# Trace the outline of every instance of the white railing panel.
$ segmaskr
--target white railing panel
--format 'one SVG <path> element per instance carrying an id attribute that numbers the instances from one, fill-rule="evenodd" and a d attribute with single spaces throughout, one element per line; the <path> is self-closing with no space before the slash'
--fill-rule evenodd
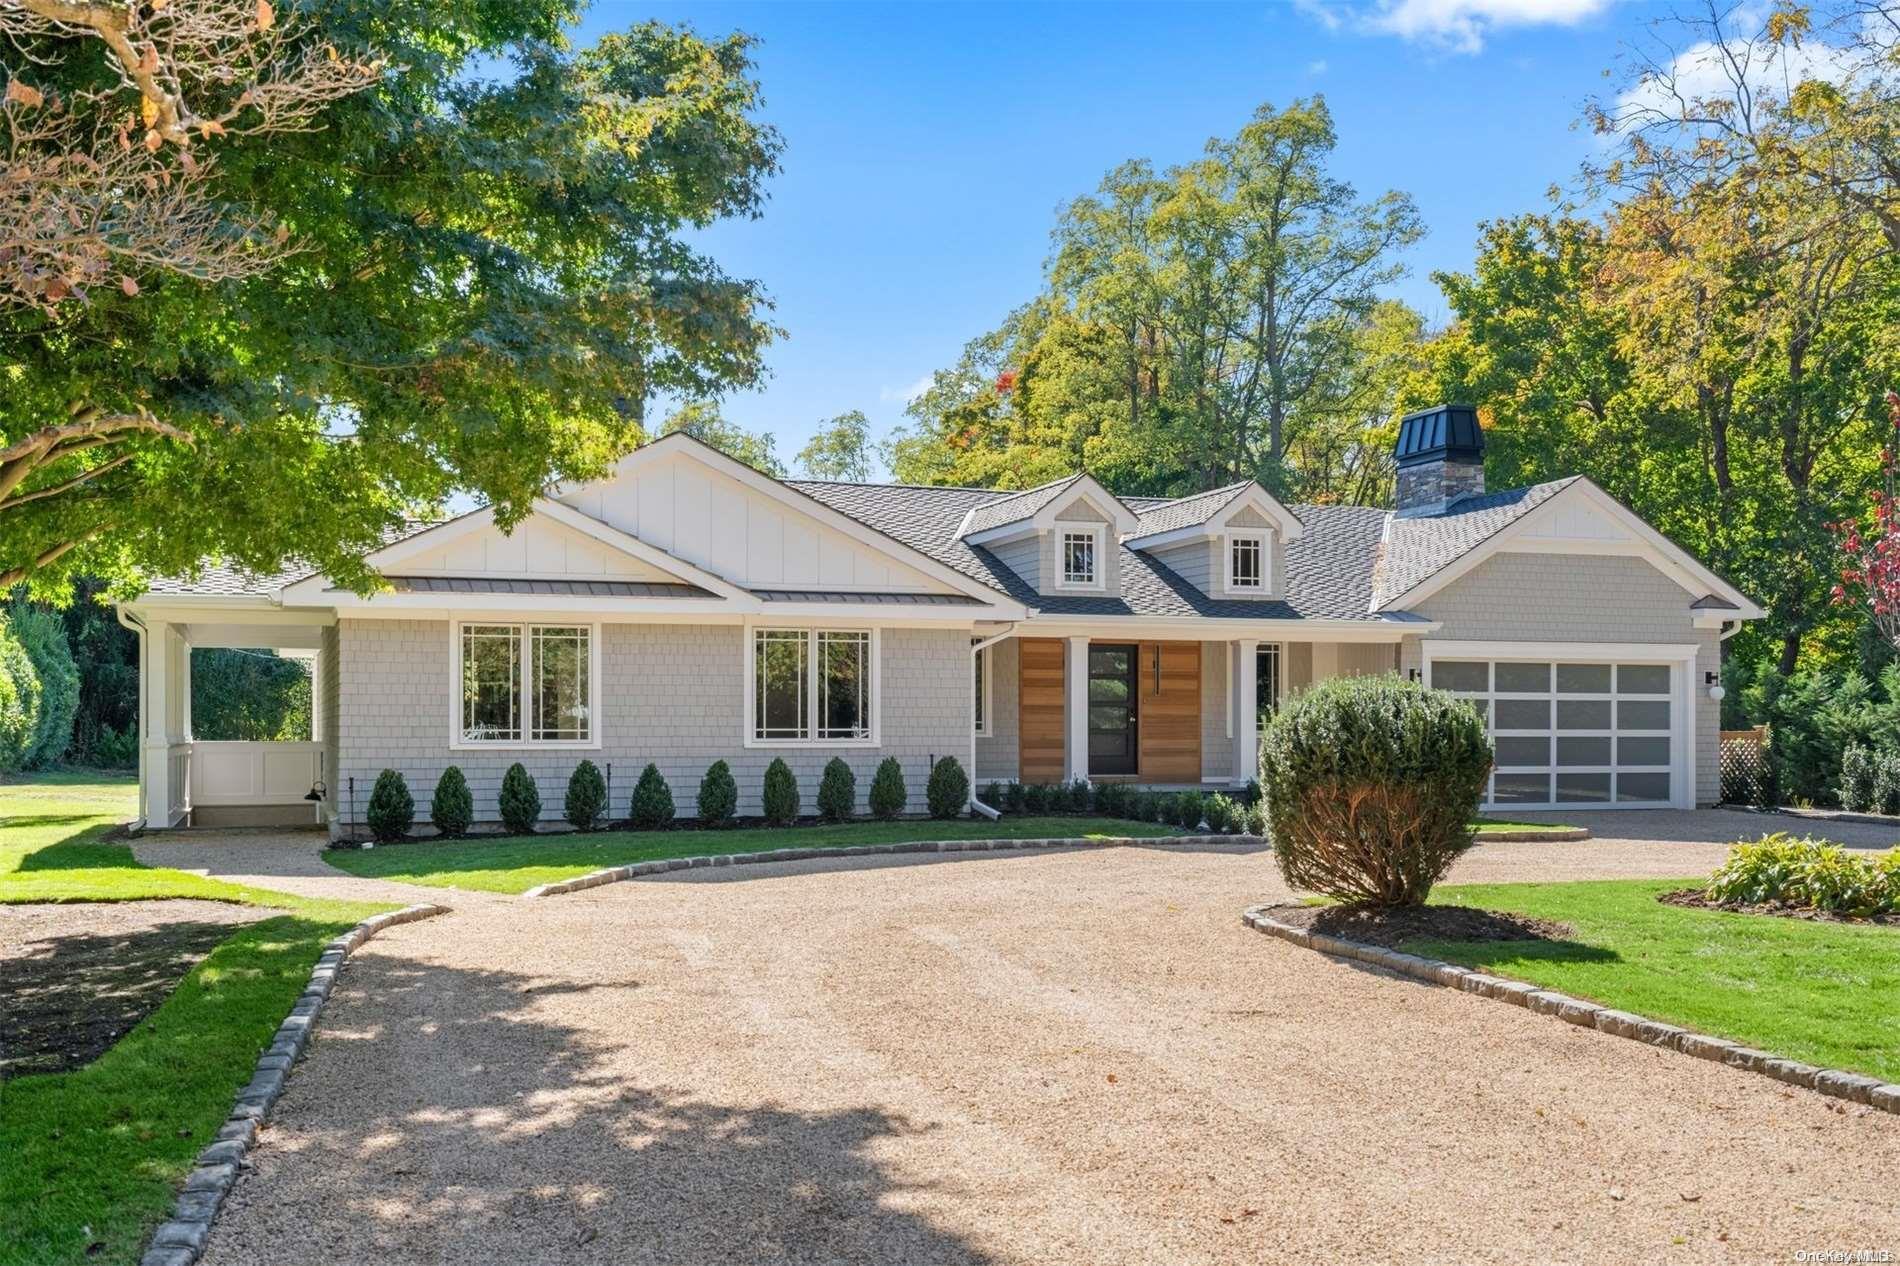
<path id="1" fill-rule="evenodd" d="M 195 807 L 231 805 L 283 805 L 301 802 L 317 777 L 322 748 L 319 742 L 201 742 L 194 743 L 191 762 L 191 804 Z"/>

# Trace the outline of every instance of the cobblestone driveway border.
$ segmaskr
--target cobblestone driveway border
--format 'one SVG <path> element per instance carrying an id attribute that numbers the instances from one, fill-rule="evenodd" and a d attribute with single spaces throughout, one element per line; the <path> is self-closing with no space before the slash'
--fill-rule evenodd
<path id="1" fill-rule="evenodd" d="M 1818 1067 L 1602 1005 L 1526 983 L 1486 974 L 1456 964 L 1317 933 L 1279 921 L 1272 906 L 1254 906 L 1244 912 L 1243 921 L 1260 932 L 1332 956 L 1360 962 L 1418 980 L 1522 1006 L 1537 1014 L 1550 1015 L 1578 1026 L 1671 1049 L 1891 1113 L 1900 1114 L 1900 1085 L 1844 1070 Z"/>

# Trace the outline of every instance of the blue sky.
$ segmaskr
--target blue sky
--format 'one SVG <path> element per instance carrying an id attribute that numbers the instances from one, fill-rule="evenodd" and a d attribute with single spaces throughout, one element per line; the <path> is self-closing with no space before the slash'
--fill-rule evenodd
<path id="1" fill-rule="evenodd" d="M 649 18 L 688 23 L 707 35 L 740 28 L 761 38 L 756 70 L 786 151 L 762 220 L 715 227 L 701 241 L 729 272 L 762 281 L 788 334 L 769 351 L 772 375 L 762 389 L 729 397 L 724 410 L 736 423 L 772 433 L 788 461 L 824 417 L 863 408 L 880 436 L 900 422 L 906 393 L 1037 289 L 1056 210 L 1122 160 L 1142 155 L 1163 166 L 1195 156 L 1208 136 L 1232 134 L 1258 105 L 1322 92 L 1335 113 L 1340 140 L 1333 170 L 1367 195 L 1397 187 L 1416 198 L 1431 235 L 1407 257 L 1413 273 L 1394 290 L 1438 321 L 1446 313 L 1430 271 L 1468 268 L 1479 221 L 1544 206 L 1549 185 L 1570 180 L 1595 140 L 1573 125 L 1587 96 L 1610 89 L 1602 74 L 1661 9 L 1601 0 L 1307 0 L 1252 4 L 1090 5 L 625 4 L 608 1 L 592 9 L 578 39 Z"/>

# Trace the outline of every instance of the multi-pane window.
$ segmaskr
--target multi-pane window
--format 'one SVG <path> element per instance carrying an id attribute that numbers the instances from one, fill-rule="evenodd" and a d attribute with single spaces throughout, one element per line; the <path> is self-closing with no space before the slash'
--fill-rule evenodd
<path id="1" fill-rule="evenodd" d="M 753 739 L 761 742 L 862 741 L 872 739 L 872 634 L 861 630 L 756 630 L 753 647 Z"/>
<path id="2" fill-rule="evenodd" d="M 990 649 L 984 648 L 973 653 L 973 732 L 979 736 L 988 734 L 987 683 L 987 661 Z"/>
<path id="3" fill-rule="evenodd" d="M 468 624 L 461 626 L 459 648 L 461 696 L 457 739 L 462 744 L 500 743 L 590 744 L 593 740 L 591 626 L 496 624 Z"/>
<path id="4" fill-rule="evenodd" d="M 1228 585 L 1232 589 L 1258 590 L 1265 587 L 1265 563 L 1264 540 L 1260 535 L 1237 535 L 1229 539 L 1229 568 Z"/>
<path id="5" fill-rule="evenodd" d="M 1071 532 L 1063 532 L 1061 543 L 1062 582 L 1068 585 L 1092 585 L 1097 583 L 1097 538 L 1094 532 Z"/>

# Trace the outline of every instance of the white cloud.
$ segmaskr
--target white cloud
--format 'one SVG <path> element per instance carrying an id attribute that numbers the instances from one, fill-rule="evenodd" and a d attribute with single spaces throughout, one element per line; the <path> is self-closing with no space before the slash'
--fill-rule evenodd
<path id="1" fill-rule="evenodd" d="M 1754 92 L 1774 94 L 1806 80 L 1843 82 L 1856 71 L 1855 55 L 1847 49 L 1810 40 L 1797 45 L 1780 46 L 1764 40 L 1752 46 L 1744 39 L 1728 40 L 1727 56 L 1716 42 L 1702 42 L 1679 52 L 1659 76 L 1648 77 L 1620 94 L 1616 105 L 1619 119 L 1661 116 L 1678 118 L 1689 103 L 1733 96 L 1732 66 L 1741 68 Z"/>
<path id="2" fill-rule="evenodd" d="M 1458 53 L 1473 54 L 1482 51 L 1487 37 L 1499 29 L 1538 26 L 1573 26 L 1607 10 L 1615 0 L 1372 0 L 1346 8 L 1330 0 L 1294 0 L 1296 8 L 1331 32 L 1348 25 L 1362 33 L 1391 35 Z"/>
<path id="3" fill-rule="evenodd" d="M 889 404 L 909 404 L 930 388 L 934 379 L 934 374 L 926 374 L 907 386 L 901 387 L 884 387 L 880 389 L 879 396 L 881 402 Z"/>
<path id="4" fill-rule="evenodd" d="M 1324 59 L 1320 59 L 1312 62 L 1307 66 L 1307 74 L 1314 76 L 1319 76 L 1325 74 L 1329 67 L 1328 62 Z"/>

